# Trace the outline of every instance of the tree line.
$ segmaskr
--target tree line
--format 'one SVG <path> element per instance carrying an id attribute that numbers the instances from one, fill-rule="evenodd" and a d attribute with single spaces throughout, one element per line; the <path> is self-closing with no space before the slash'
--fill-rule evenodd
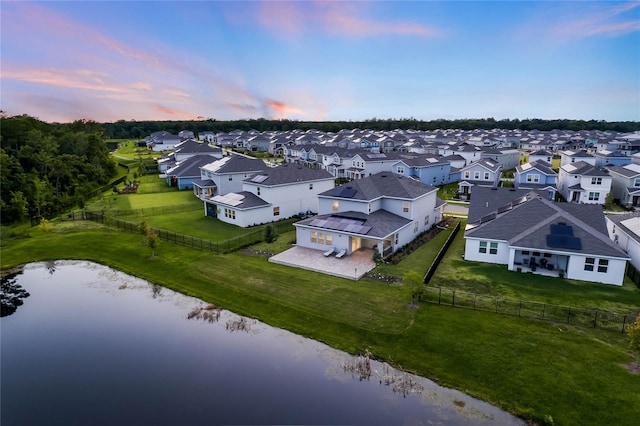
<path id="1" fill-rule="evenodd" d="M 376 131 L 405 130 L 425 130 L 452 129 L 468 130 L 481 129 L 534 130 L 547 131 L 556 129 L 577 131 L 586 130 L 595 130 L 629 132 L 640 130 L 640 121 L 609 122 L 600 120 L 575 120 L 563 119 L 555 120 L 533 119 L 508 119 L 496 120 L 492 118 L 447 120 L 443 119 L 425 121 L 412 118 L 390 119 L 381 119 L 375 118 L 358 121 L 332 121 L 320 122 L 312 121 L 252 119 L 222 121 L 210 118 L 196 121 L 127 121 L 123 120 L 103 124 L 104 133 L 107 138 L 114 139 L 143 138 L 157 131 L 166 131 L 175 134 L 182 130 L 191 130 L 197 134 L 205 131 L 222 132 L 256 130 L 262 132 L 267 131 L 318 130 L 326 132 L 338 132 L 344 129 L 368 129 Z"/>
<path id="2" fill-rule="evenodd" d="M 0 207 L 2 224 L 20 222 L 30 218 L 50 217 L 59 212 L 65 211 L 75 206 L 83 206 L 84 201 L 90 197 L 95 190 L 109 183 L 116 173 L 116 165 L 107 148 L 102 124 L 82 120 L 67 124 L 49 124 L 29 116 L 23 115 L 11 117 L 0 117 Z"/>

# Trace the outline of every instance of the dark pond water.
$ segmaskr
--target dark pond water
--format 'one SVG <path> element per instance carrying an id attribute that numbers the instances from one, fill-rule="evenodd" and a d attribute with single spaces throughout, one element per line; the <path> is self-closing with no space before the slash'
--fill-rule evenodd
<path id="1" fill-rule="evenodd" d="M 226 311 L 206 310 L 204 303 L 99 265 L 84 261 L 28 264 L 16 280 L 31 294 L 13 315 L 1 318 L 1 425 L 80 425 L 305 424 L 415 425 L 428 424 L 522 424 L 519 420 L 490 405 L 453 390 L 442 388 L 425 379 L 390 369 L 386 364 L 370 361 L 371 376 L 361 381 L 362 366 L 367 366 L 365 357 L 355 358 L 322 344 Z"/>

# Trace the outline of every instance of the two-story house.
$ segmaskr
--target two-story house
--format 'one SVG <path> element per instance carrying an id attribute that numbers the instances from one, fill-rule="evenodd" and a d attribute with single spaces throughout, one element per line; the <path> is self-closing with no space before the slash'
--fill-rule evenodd
<path id="1" fill-rule="evenodd" d="M 543 191 L 547 194 L 549 199 L 553 200 L 557 191 L 557 174 L 546 161 L 539 160 L 539 161 L 532 162 L 517 166 L 514 175 L 514 187 L 520 189 L 533 189 Z"/>
<path id="2" fill-rule="evenodd" d="M 263 160 L 241 155 L 234 154 L 212 162 L 200 167 L 200 179 L 193 182 L 194 192 L 201 199 L 217 195 L 223 195 L 227 193 L 242 191 L 242 181 L 260 172 L 263 172 L 269 169 Z"/>
<path id="3" fill-rule="evenodd" d="M 242 191 L 213 196 L 204 200 L 205 215 L 215 217 L 224 222 L 243 227 L 273 222 L 302 214 L 310 214 L 318 211 L 318 194 L 334 188 L 334 178 L 327 171 L 319 169 L 313 169 L 293 164 L 283 164 L 283 165 L 260 172 L 242 181 Z"/>
<path id="4" fill-rule="evenodd" d="M 558 178 L 558 192 L 569 202 L 589 204 L 604 204 L 605 200 L 611 189 L 612 180 L 611 176 L 604 171 L 586 162 L 579 161 L 574 163 L 568 163 L 560 167 Z"/>
<path id="5" fill-rule="evenodd" d="M 626 207 L 640 207 L 640 164 L 628 164 L 623 166 L 612 166 L 607 168 L 612 180 L 611 189 L 615 201 Z"/>
<path id="6" fill-rule="evenodd" d="M 391 168 L 391 172 L 401 175 L 412 177 L 426 184 L 435 186 L 447 184 L 451 182 L 451 164 L 442 157 L 435 155 L 422 155 L 418 156 L 408 156 L 395 163 Z"/>
<path id="7" fill-rule="evenodd" d="M 318 215 L 295 223 L 297 245 L 317 250 L 335 252 L 341 257 L 352 253 L 362 248 L 376 251 L 383 256 L 388 256 L 417 237 L 420 233 L 429 229 L 441 220 L 444 203 L 436 197 L 437 188 L 391 172 L 383 172 L 342 185 L 318 195 Z"/>
<path id="8" fill-rule="evenodd" d="M 579 161 L 595 166 L 596 164 L 596 158 L 592 155 L 583 150 L 565 150 L 560 152 L 561 160 L 560 165 L 561 167 L 567 164 L 571 164 Z"/>
<path id="9" fill-rule="evenodd" d="M 472 187 L 477 186 L 497 187 L 499 185 L 499 181 L 502 168 L 500 164 L 491 160 L 481 159 L 466 166 L 460 169 L 460 181 L 458 185 L 458 192 L 464 196 L 472 193 Z"/>

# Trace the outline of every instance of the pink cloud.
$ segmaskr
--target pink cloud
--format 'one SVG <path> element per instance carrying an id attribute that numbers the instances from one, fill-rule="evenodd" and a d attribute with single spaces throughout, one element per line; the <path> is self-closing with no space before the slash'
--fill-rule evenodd
<path id="1" fill-rule="evenodd" d="M 120 86 L 113 86 L 106 84 L 104 80 L 106 74 L 90 70 L 75 70 L 31 69 L 25 68 L 12 70 L 11 67 L 8 71 L 6 65 L 2 71 L 1 76 L 3 79 L 20 81 L 41 84 L 63 88 L 83 89 L 106 92 L 118 92 L 122 93 L 127 90 Z"/>
<path id="2" fill-rule="evenodd" d="M 612 37 L 623 35 L 628 33 L 640 31 L 640 20 L 636 19 L 624 19 L 621 15 L 636 8 L 640 7 L 640 2 L 632 2 L 614 6 L 609 6 L 587 14 L 578 19 L 568 19 L 554 25 L 551 29 L 552 35 L 563 38 L 582 38 L 600 35 Z"/>
<path id="3" fill-rule="evenodd" d="M 412 35 L 426 37 L 433 37 L 442 34 L 439 29 L 414 22 L 398 21 L 385 21 L 366 18 L 366 4 L 360 2 L 316 1 L 314 2 L 261 2 L 258 12 L 258 20 L 267 28 L 284 36 L 295 36 L 309 30 L 317 30 L 327 31 L 334 34 L 363 37 L 385 34 L 394 35 Z"/>
<path id="4" fill-rule="evenodd" d="M 173 119 L 186 120 L 199 120 L 198 116 L 188 113 L 184 111 L 173 108 L 163 105 L 155 105 L 155 109 L 169 118 Z"/>
<path id="5" fill-rule="evenodd" d="M 271 99 L 266 99 L 266 105 L 271 112 L 276 114 L 273 118 L 285 118 L 295 114 L 299 114 L 303 115 L 302 111 L 290 105 L 285 104 L 284 102 L 278 101 Z"/>

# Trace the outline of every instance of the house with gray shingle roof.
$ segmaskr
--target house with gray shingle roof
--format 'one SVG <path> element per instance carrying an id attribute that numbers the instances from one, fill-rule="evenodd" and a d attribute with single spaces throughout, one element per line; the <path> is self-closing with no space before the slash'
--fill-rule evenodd
<path id="1" fill-rule="evenodd" d="M 611 240 L 630 257 L 630 263 L 638 270 L 640 270 L 640 212 L 636 212 L 625 214 L 614 214 L 606 216 L 607 227 Z"/>
<path id="2" fill-rule="evenodd" d="M 612 179 L 611 190 L 613 193 L 614 200 L 624 206 L 629 207 L 640 207 L 640 164 L 629 164 L 622 166 L 612 166 L 607 168 L 608 172 Z"/>
<path id="3" fill-rule="evenodd" d="M 437 188 L 417 181 L 411 178 L 400 176 L 389 171 L 376 174 L 362 179 L 356 180 L 322 193 L 318 197 L 318 215 L 295 223 L 297 245 L 317 250 L 327 251 L 332 248 L 336 251 L 348 255 L 360 249 L 369 249 L 377 252 L 384 256 L 390 255 L 413 240 L 421 233 L 429 229 L 442 219 L 443 202 L 436 197 Z"/>
<path id="4" fill-rule="evenodd" d="M 213 161 L 200 167 L 200 180 L 194 183 L 194 191 L 199 198 L 208 197 L 216 195 L 223 195 L 230 192 L 237 192 L 242 191 L 242 181 L 258 173 L 270 169 L 263 160 L 236 154 L 235 154 Z"/>
<path id="5" fill-rule="evenodd" d="M 210 163 L 216 159 L 208 155 L 195 155 L 185 159 L 185 160 L 178 162 L 171 168 L 166 171 L 165 178 L 169 186 L 176 187 L 181 190 L 194 188 L 194 182 L 200 181 L 200 168 Z"/>
<path id="6" fill-rule="evenodd" d="M 518 197 L 510 197 L 510 201 L 500 206 L 496 202 L 503 194 L 505 201 L 512 192 L 504 187 L 495 190 L 481 191 L 474 193 L 469 210 L 470 219 L 465 230 L 465 260 L 507 265 L 508 270 L 609 284 L 622 285 L 628 256 L 609 238 L 606 221 L 601 207 L 597 205 L 580 205 L 550 201 L 532 191 Z M 492 192 L 495 209 L 488 214 L 486 206 L 491 202 L 482 195 Z M 484 215 L 477 214 L 474 210 L 483 210 Z"/>
<path id="7" fill-rule="evenodd" d="M 460 181 L 458 185 L 459 193 L 465 196 L 471 194 L 473 186 L 480 186 L 497 187 L 499 183 L 502 168 L 500 164 L 492 160 L 486 159 L 481 159 L 466 166 L 460 169 Z"/>
<path id="8" fill-rule="evenodd" d="M 308 168 L 295 164 L 284 164 L 277 167 L 262 171 L 242 181 L 242 191 L 218 195 L 204 199 L 205 214 L 234 225 L 244 227 L 273 222 L 302 214 L 310 214 L 318 212 L 318 194 L 334 188 L 334 177 L 325 170 Z"/>
<path id="9" fill-rule="evenodd" d="M 611 189 L 612 179 L 610 175 L 603 170 L 585 162 L 580 161 L 573 163 L 568 163 L 560 167 L 558 178 L 558 192 L 569 202 L 588 204 L 604 204 L 605 200 Z"/>
<path id="10" fill-rule="evenodd" d="M 557 180 L 558 176 L 556 172 L 551 168 L 550 164 L 541 160 L 517 166 L 514 175 L 514 187 L 520 189 L 534 189 L 546 192 L 548 199 L 553 200 L 557 191 Z"/>

